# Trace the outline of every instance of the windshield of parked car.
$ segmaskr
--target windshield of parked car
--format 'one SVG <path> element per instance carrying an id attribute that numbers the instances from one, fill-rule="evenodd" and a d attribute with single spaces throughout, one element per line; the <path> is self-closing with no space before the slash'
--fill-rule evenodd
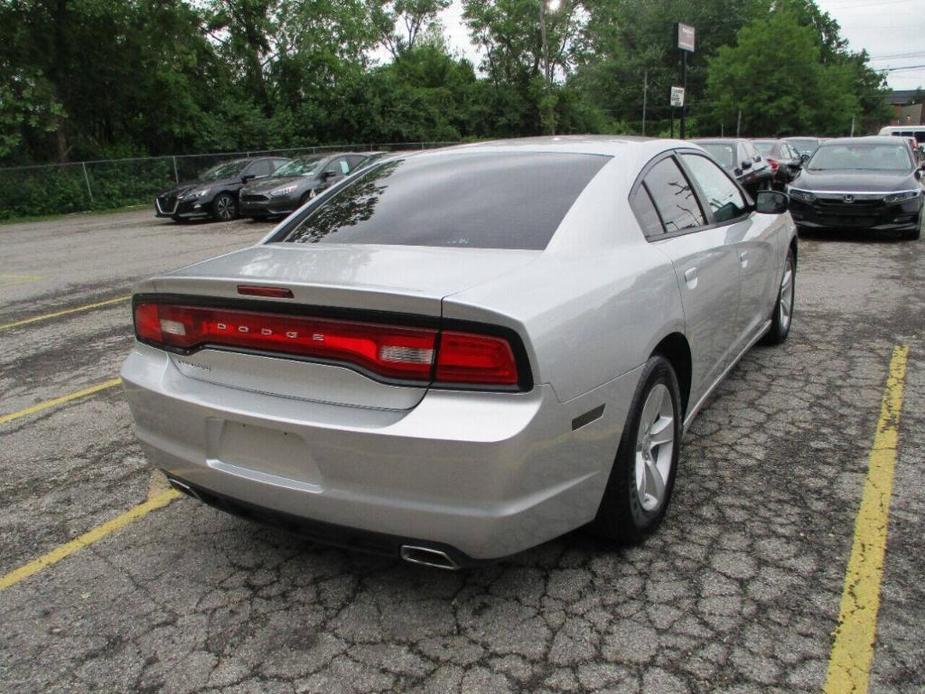
<path id="1" fill-rule="evenodd" d="M 736 168 L 736 148 L 733 144 L 711 143 L 701 143 L 701 145 L 711 156 L 725 168 L 729 170 Z"/>
<path id="2" fill-rule="evenodd" d="M 568 153 L 491 153 L 449 153 L 415 156 L 377 163 L 335 194 L 323 199 L 273 241 L 301 243 L 342 243 L 543 250 L 575 200 L 610 157 Z"/>
<path id="3" fill-rule="evenodd" d="M 310 176 L 316 174 L 322 163 L 326 158 L 323 156 L 307 156 L 297 158 L 283 165 L 273 172 L 272 176 L 276 177 L 287 176 Z"/>
<path id="4" fill-rule="evenodd" d="M 899 172 L 911 170 L 912 160 L 908 147 L 899 144 L 851 143 L 834 143 L 821 146 L 812 157 L 807 167 L 809 171 L 847 170 L 894 171 Z"/>
<path id="5" fill-rule="evenodd" d="M 200 180 L 209 181 L 213 181 L 233 177 L 239 175 L 248 164 L 248 160 L 236 160 L 238 161 L 225 162 L 214 167 L 201 174 Z"/>
<path id="6" fill-rule="evenodd" d="M 812 138 L 789 138 L 787 141 L 801 154 L 811 155 L 819 148 L 819 140 Z"/>
<path id="7" fill-rule="evenodd" d="M 776 142 L 763 142 L 759 141 L 753 143 L 755 147 L 762 156 L 767 157 L 775 157 L 778 145 Z"/>

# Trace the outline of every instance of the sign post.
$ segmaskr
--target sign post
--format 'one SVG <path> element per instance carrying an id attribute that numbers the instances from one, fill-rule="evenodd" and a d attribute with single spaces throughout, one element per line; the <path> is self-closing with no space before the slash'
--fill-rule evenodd
<path id="1" fill-rule="evenodd" d="M 686 91 L 687 83 L 687 66 L 688 54 L 695 52 L 695 46 L 696 32 L 694 27 L 679 22 L 675 25 L 676 31 L 677 46 L 681 53 L 682 62 L 681 69 L 681 78 L 682 88 Z M 683 140 L 686 136 L 686 105 L 685 106 L 683 94 L 682 99 L 680 119 L 680 136 Z M 671 94 L 674 99 L 674 87 Z"/>

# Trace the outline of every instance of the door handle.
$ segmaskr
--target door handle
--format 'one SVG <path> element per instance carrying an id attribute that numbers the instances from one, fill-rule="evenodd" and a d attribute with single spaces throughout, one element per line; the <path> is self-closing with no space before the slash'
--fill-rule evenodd
<path id="1" fill-rule="evenodd" d="M 685 270 L 684 275 L 685 280 L 689 288 L 692 289 L 696 288 L 698 283 L 697 272 L 697 267 L 692 267 Z"/>
<path id="2" fill-rule="evenodd" d="M 743 268 L 746 268 L 748 264 L 748 251 L 742 250 L 739 254 L 740 263 Z"/>

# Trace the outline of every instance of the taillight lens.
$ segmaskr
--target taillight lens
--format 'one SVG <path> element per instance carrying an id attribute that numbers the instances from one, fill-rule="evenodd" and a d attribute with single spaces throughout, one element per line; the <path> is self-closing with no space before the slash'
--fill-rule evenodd
<path id="1" fill-rule="evenodd" d="M 369 323 L 207 307 L 138 302 L 134 309 L 136 335 L 139 340 L 155 346 L 187 352 L 208 346 L 233 348 L 292 355 L 301 357 L 349 364 L 384 378 L 420 382 L 435 380 L 439 384 L 515 388 L 520 382 L 517 363 L 510 343 L 503 337 L 470 333 Z"/>
<path id="2" fill-rule="evenodd" d="M 499 337 L 449 331 L 442 331 L 438 353 L 435 381 L 442 383 L 453 383 L 516 386 L 518 382 L 518 371 L 516 361 L 510 345 L 506 339 Z"/>
<path id="3" fill-rule="evenodd" d="M 776 160 L 770 159 L 766 159 L 769 164 L 772 171 L 777 171 L 779 167 L 779 162 Z"/>
<path id="4" fill-rule="evenodd" d="M 140 340 L 185 351 L 207 346 L 219 346 L 289 354 L 309 358 L 346 362 L 385 377 L 428 381 L 431 375 L 437 331 L 429 329 L 416 329 L 347 321 L 310 318 L 202 307 L 140 303 L 135 308 L 136 334 Z"/>

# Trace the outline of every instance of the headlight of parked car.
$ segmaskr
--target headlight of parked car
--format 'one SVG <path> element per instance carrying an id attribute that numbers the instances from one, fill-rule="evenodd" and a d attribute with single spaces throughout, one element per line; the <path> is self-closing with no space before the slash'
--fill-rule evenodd
<path id="1" fill-rule="evenodd" d="M 804 202 L 811 203 L 815 201 L 816 197 L 814 194 L 809 192 L 791 188 L 788 192 L 791 198 L 799 200 Z"/>
<path id="2" fill-rule="evenodd" d="M 911 190 L 889 194 L 884 199 L 885 204 L 890 204 L 907 201 L 919 197 L 922 191 L 916 190 Z"/>
<path id="3" fill-rule="evenodd" d="M 203 189 L 198 189 L 187 192 L 180 196 L 179 195 L 179 199 L 188 199 L 201 198 L 205 196 L 210 192 L 210 188 L 201 188 Z"/>
<path id="4" fill-rule="evenodd" d="M 297 185 L 291 185 L 279 188 L 273 190 L 269 193 L 270 197 L 278 197 L 290 194 L 290 193 L 296 189 Z"/>

